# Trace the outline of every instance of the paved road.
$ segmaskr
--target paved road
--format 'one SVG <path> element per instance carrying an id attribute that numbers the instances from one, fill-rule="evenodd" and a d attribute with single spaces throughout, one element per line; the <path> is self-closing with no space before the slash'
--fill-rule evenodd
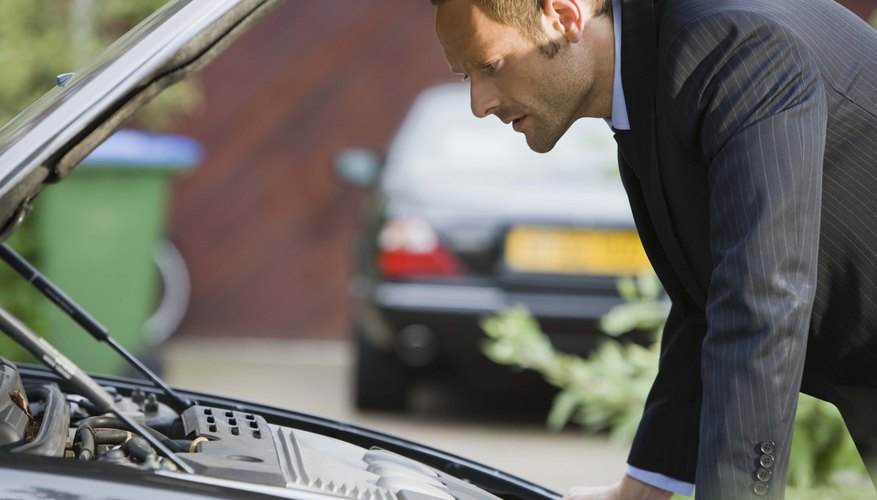
<path id="1" fill-rule="evenodd" d="M 164 370 L 167 380 L 174 386 L 250 400 L 352 423 L 427 444 L 433 447 L 478 461 L 536 482 L 561 493 L 574 484 L 597 485 L 614 481 L 622 476 L 628 445 L 612 442 L 602 437 L 589 436 L 576 428 L 554 434 L 544 428 L 544 414 L 548 408 L 519 408 L 512 411 L 511 405 L 474 405 L 442 393 L 425 391 L 418 394 L 412 411 L 403 415 L 358 412 L 352 407 L 349 387 L 351 350 L 346 342 L 263 340 L 224 340 L 190 337 L 171 339 L 163 348 Z"/>

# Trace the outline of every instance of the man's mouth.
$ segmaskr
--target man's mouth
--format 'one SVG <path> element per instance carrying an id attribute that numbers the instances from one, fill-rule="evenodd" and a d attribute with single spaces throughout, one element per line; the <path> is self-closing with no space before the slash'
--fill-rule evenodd
<path id="1" fill-rule="evenodd" d="M 524 120 L 527 116 L 522 116 L 520 117 L 515 119 L 511 121 L 514 130 L 517 132 L 521 132 L 521 128 Z"/>

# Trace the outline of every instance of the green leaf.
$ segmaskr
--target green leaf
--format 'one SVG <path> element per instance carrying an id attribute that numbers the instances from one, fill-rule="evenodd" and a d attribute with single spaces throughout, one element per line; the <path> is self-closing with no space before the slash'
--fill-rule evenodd
<path id="1" fill-rule="evenodd" d="M 547 421 L 547 426 L 553 430 L 560 430 L 567 424 L 579 405 L 579 397 L 574 393 L 567 391 L 562 391 L 555 396 Z"/>
<path id="2" fill-rule="evenodd" d="M 617 290 L 622 298 L 628 301 L 632 301 L 638 299 L 638 291 L 635 279 L 631 277 L 621 277 L 617 283 Z"/>

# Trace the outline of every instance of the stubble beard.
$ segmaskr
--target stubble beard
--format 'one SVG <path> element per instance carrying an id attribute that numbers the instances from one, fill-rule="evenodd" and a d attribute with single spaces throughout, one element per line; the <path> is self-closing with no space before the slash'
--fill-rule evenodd
<path id="1" fill-rule="evenodd" d="M 531 150 L 540 153 L 546 153 L 552 150 L 557 143 L 577 118 L 577 114 L 592 85 L 591 81 L 587 77 L 583 80 L 581 75 L 577 75 L 567 66 L 555 61 L 556 50 L 552 55 L 545 54 L 548 59 L 556 63 L 549 66 L 553 71 L 548 78 L 553 84 L 544 88 L 552 90 L 543 96 L 542 103 L 544 104 L 541 116 L 528 116 L 532 120 L 531 127 L 531 134 L 526 135 L 527 143 Z"/>
<path id="2" fill-rule="evenodd" d="M 534 123 L 533 125 L 535 130 L 532 135 L 526 135 L 526 140 L 529 148 L 533 151 L 539 153 L 546 153 L 552 150 L 562 135 L 555 134 L 553 130 L 548 130 L 548 128 L 540 125 L 540 123 Z"/>

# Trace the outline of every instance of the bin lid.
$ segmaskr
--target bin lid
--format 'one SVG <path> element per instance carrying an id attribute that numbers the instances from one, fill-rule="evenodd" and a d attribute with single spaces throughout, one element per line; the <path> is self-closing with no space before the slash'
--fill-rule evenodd
<path id="1" fill-rule="evenodd" d="M 127 167 L 167 169 L 178 170 L 195 167 L 203 157 L 203 149 L 197 141 L 182 135 L 150 133 L 131 129 L 123 129 L 114 133 L 102 143 L 83 160 L 81 167 L 127 168 Z"/>

